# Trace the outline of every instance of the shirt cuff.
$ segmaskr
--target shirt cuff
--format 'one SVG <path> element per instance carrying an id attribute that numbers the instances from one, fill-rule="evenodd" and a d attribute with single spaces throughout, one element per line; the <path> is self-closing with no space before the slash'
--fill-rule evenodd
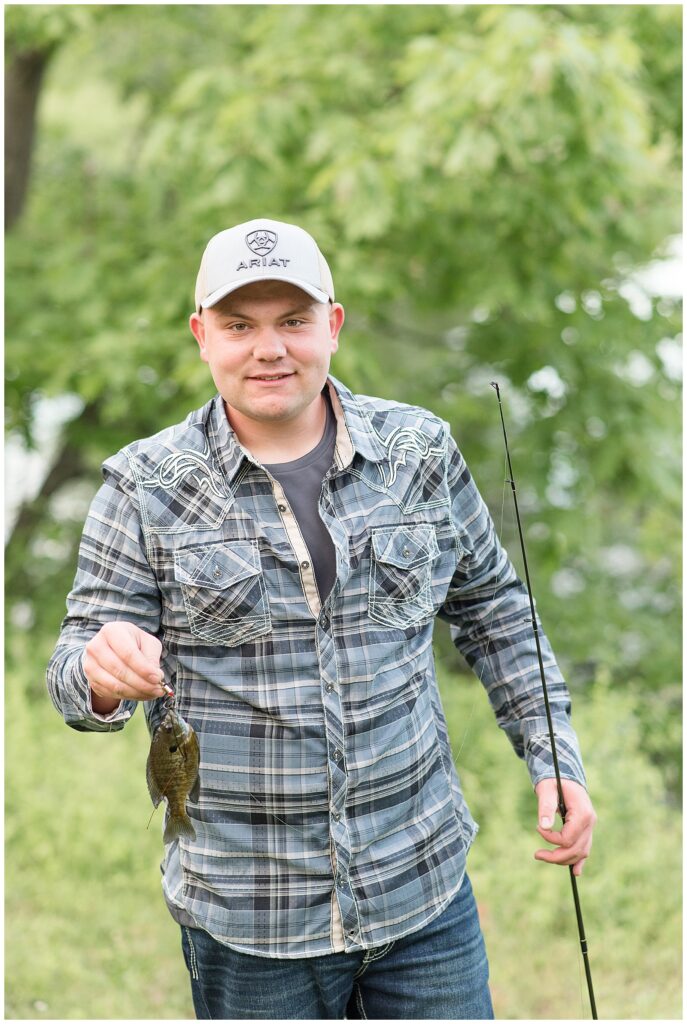
<path id="1" fill-rule="evenodd" d="M 113 725 L 121 727 L 131 716 L 135 709 L 137 702 L 132 700 L 121 700 L 118 706 L 111 712 L 104 715 L 94 711 L 92 705 L 92 691 L 82 665 L 83 652 L 79 652 L 74 661 L 70 675 L 70 695 L 73 703 L 83 714 L 79 721 L 92 723 L 96 727 L 101 726 L 103 731 L 108 731 Z"/>
<path id="2" fill-rule="evenodd" d="M 547 718 L 538 718 L 528 722 L 525 737 L 525 758 L 532 783 L 535 787 L 542 779 L 556 777 Z M 575 781 L 587 789 L 587 784 L 577 737 L 570 723 L 554 720 L 555 746 L 561 778 Z"/>

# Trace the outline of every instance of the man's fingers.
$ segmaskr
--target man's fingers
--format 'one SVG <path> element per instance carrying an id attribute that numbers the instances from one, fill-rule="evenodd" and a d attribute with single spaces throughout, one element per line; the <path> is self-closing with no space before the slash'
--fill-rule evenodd
<path id="1" fill-rule="evenodd" d="M 162 696 L 164 692 L 161 687 L 140 679 L 134 676 L 131 682 L 125 680 L 118 675 L 110 673 L 100 665 L 88 677 L 92 689 L 98 696 L 118 699 L 149 700 Z"/>
<path id="2" fill-rule="evenodd" d="M 158 682 L 161 678 L 160 662 L 161 644 L 159 640 L 141 629 L 132 623 L 124 621 L 107 622 L 86 647 L 99 663 L 104 648 L 109 648 L 136 673 L 142 677 Z"/>
<path id="3" fill-rule="evenodd" d="M 112 664 L 111 657 L 112 655 L 137 677 L 158 684 L 162 681 L 162 674 L 159 664 L 159 659 L 146 655 L 143 650 L 139 648 L 133 637 L 129 634 L 119 634 L 115 637 L 109 634 L 103 637 L 108 647 L 98 659 L 112 674 L 119 676 L 119 667 Z M 131 682 L 131 678 L 123 680 Z"/>
<path id="4" fill-rule="evenodd" d="M 541 860 L 551 864 L 566 865 L 575 864 L 581 857 L 582 853 L 574 853 L 568 850 L 559 849 L 555 851 L 540 850 L 536 851 L 534 855 L 535 859 Z"/>
<path id="5" fill-rule="evenodd" d="M 566 806 L 565 821 L 560 829 L 552 829 L 558 807 L 556 779 L 546 779 L 540 781 L 535 788 L 538 800 L 538 823 L 537 830 L 542 838 L 557 849 L 551 850 L 538 850 L 534 855 L 536 859 L 560 865 L 573 865 L 573 873 L 577 875 L 581 874 L 584 862 L 590 853 L 592 844 L 592 834 L 597 818 L 586 790 L 582 785 L 571 780 L 562 780 L 561 786 Z"/>
<path id="6" fill-rule="evenodd" d="M 535 859 L 541 860 L 551 863 L 567 865 L 576 864 L 589 856 L 592 845 L 592 834 L 590 828 L 581 835 L 575 843 L 569 846 L 559 846 L 554 850 L 537 850 L 534 855 Z"/>
<path id="7" fill-rule="evenodd" d="M 90 683 L 95 683 L 108 688 L 99 695 L 133 698 L 139 700 L 147 700 L 162 696 L 164 692 L 161 686 L 161 673 L 148 674 L 148 669 L 143 662 L 144 676 L 135 671 L 108 646 L 106 645 L 97 651 L 97 657 L 89 654 L 83 660 L 84 671 Z"/>
<path id="8" fill-rule="evenodd" d="M 560 851 L 538 851 L 535 854 L 535 859 L 541 860 L 562 866 L 573 866 L 573 873 L 578 877 L 582 872 L 587 855 L 581 854 L 571 854 L 568 850 L 562 856 L 555 859 L 553 856 L 546 856 L 544 855 L 562 852 Z"/>
<path id="9" fill-rule="evenodd" d="M 99 661 L 101 667 L 120 682 L 132 687 L 137 687 L 150 694 L 160 695 L 161 675 L 159 669 L 153 671 L 140 656 L 138 651 L 138 657 L 130 660 L 126 657 L 122 657 L 108 645 L 101 655 Z"/>
<path id="10" fill-rule="evenodd" d="M 123 661 L 126 665 L 142 678 L 150 678 L 159 683 L 162 678 L 162 672 L 160 668 L 160 653 L 163 645 L 154 637 L 150 637 L 139 629 L 135 640 L 130 634 L 125 634 L 126 639 L 118 634 L 116 641 L 113 636 L 106 637 L 109 646 Z M 143 637 L 147 637 L 158 645 L 158 650 L 144 642 Z"/>
<path id="11" fill-rule="evenodd" d="M 105 624 L 93 638 L 86 644 L 82 658 L 83 670 L 94 692 L 104 698 L 150 700 L 164 695 L 163 674 L 159 664 L 162 646 L 158 639 L 142 630 L 132 623 L 116 621 Z"/>
<path id="12" fill-rule="evenodd" d="M 146 660 L 159 667 L 162 650 L 162 645 L 159 639 L 151 634 L 139 629 L 137 636 L 137 642 L 139 643 L 141 651 Z"/>
<path id="13" fill-rule="evenodd" d="M 553 830 L 549 828 L 543 828 L 541 824 L 537 826 L 537 830 L 546 841 L 556 845 L 569 846 L 574 845 L 578 838 L 592 829 L 596 818 L 591 814 L 587 815 L 579 813 L 569 812 L 561 830 Z"/>
<path id="14" fill-rule="evenodd" d="M 556 845 L 568 845 L 567 836 L 564 840 L 563 831 L 555 831 L 538 825 L 537 830 L 546 841 Z"/>

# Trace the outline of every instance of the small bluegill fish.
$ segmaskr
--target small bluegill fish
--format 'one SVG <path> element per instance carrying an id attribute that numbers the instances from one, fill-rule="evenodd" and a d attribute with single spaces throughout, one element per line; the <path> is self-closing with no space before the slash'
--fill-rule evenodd
<path id="1" fill-rule="evenodd" d="M 153 803 L 156 808 L 164 797 L 167 801 L 168 808 L 163 839 L 166 844 L 181 837 L 196 839 L 195 829 L 186 811 L 186 801 L 189 797 L 194 801 L 198 800 L 200 788 L 199 766 L 200 760 L 199 742 L 194 729 L 173 709 L 169 709 L 153 736 L 146 766 L 146 775 L 149 792 Z"/>

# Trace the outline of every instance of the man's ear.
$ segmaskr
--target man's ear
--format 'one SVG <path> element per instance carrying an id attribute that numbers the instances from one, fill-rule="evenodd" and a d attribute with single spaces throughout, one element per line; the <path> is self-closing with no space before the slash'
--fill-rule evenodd
<path id="1" fill-rule="evenodd" d="M 189 319 L 189 327 L 199 345 L 200 351 L 200 357 L 203 361 L 208 362 L 205 341 L 205 325 L 201 314 L 194 312 Z"/>
<path id="2" fill-rule="evenodd" d="M 329 322 L 332 345 L 331 351 L 334 352 L 338 350 L 338 337 L 344 322 L 345 316 L 344 307 L 339 303 L 332 303 L 329 313 Z"/>

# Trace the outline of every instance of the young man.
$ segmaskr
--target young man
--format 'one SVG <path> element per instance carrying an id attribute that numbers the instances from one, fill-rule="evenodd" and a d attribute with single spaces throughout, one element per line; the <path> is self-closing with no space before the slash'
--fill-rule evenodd
<path id="1" fill-rule="evenodd" d="M 182 423 L 128 446 L 103 464 L 105 482 L 94 499 L 82 538 L 77 576 L 48 676 L 50 694 L 68 724 L 78 729 L 119 730 L 142 700 L 151 732 L 161 720 L 164 681 L 174 689 L 177 709 L 199 734 L 200 793 L 186 804 L 197 836 L 166 844 L 162 891 L 179 925 L 198 1018 L 282 1018 L 491 1019 L 487 960 L 465 861 L 476 832 L 455 771 L 431 657 L 434 617 L 450 622 L 453 639 L 485 686 L 500 725 L 527 764 L 537 794 L 540 835 L 555 848 L 537 852 L 540 859 L 581 868 L 590 851 L 594 817 L 569 716 L 569 696 L 545 637 L 541 636 L 568 817 L 562 832 L 551 831 L 558 802 L 527 595 L 496 537 L 491 520 L 446 423 L 425 409 L 353 394 L 328 372 L 344 319 L 327 265 L 314 240 L 297 226 L 261 219 L 224 230 L 210 240 L 202 258 L 190 326 L 219 393 Z"/>

